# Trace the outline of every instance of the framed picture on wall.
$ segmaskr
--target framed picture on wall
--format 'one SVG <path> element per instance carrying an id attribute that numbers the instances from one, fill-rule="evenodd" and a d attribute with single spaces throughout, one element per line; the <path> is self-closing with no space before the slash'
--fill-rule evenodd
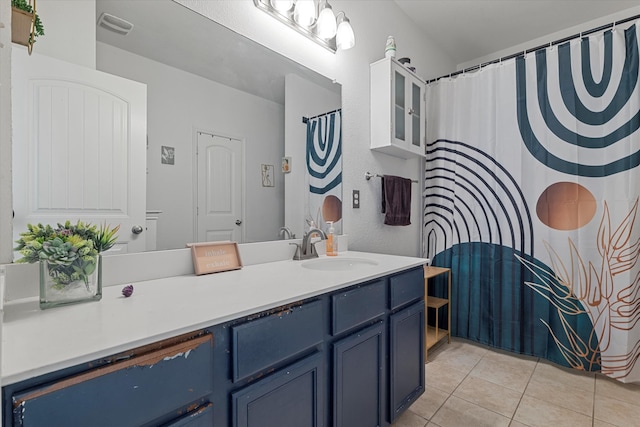
<path id="1" fill-rule="evenodd" d="M 288 157 L 282 157 L 282 166 L 281 164 L 282 172 L 285 173 L 290 173 L 291 171 L 291 157 L 286 156 Z"/>
<path id="2" fill-rule="evenodd" d="M 273 187 L 275 186 L 274 177 L 274 165 L 261 164 L 262 187 Z"/>

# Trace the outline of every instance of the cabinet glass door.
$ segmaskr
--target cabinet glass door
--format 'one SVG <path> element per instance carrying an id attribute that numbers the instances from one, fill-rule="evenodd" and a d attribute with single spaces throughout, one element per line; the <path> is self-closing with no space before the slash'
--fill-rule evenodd
<path id="1" fill-rule="evenodd" d="M 411 137 L 411 144 L 416 147 L 420 147 L 421 143 L 420 141 L 421 129 L 422 114 L 421 109 L 421 88 L 416 84 L 412 82 L 412 98 L 411 96 L 412 106 L 410 111 L 411 115 L 411 124 L 412 128 Z"/>
<path id="2" fill-rule="evenodd" d="M 405 112 L 406 108 L 405 87 L 405 77 L 395 70 L 395 79 L 394 77 L 395 85 L 395 138 L 400 140 L 405 141 Z"/>

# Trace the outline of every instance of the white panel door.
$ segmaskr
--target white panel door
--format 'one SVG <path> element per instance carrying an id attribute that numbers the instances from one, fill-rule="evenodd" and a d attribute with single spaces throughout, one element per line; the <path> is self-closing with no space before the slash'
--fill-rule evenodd
<path id="1" fill-rule="evenodd" d="M 55 225 L 59 222 L 80 220 L 96 224 L 106 223 L 114 226 L 120 223 L 119 240 L 113 251 L 136 252 L 145 251 L 145 233 L 136 234 L 133 230 L 139 226 L 144 232 L 146 201 L 146 85 L 119 77 L 38 54 L 27 56 L 20 50 L 13 50 L 12 62 L 13 163 L 14 237 L 26 229 L 26 223 L 39 223 Z"/>
<path id="2" fill-rule="evenodd" d="M 221 241 L 229 240 L 241 243 L 244 229 L 242 212 L 243 194 L 243 179 L 244 175 L 242 164 L 243 142 L 240 140 L 217 136 L 199 132 L 197 139 L 198 198 L 197 215 L 198 242 Z"/>

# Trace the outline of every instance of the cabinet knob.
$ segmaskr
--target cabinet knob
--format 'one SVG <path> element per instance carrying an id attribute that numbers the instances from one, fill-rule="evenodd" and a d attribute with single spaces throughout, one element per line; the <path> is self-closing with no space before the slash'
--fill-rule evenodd
<path id="1" fill-rule="evenodd" d="M 410 115 L 412 115 L 414 113 L 414 109 L 413 108 L 409 108 L 408 113 Z"/>

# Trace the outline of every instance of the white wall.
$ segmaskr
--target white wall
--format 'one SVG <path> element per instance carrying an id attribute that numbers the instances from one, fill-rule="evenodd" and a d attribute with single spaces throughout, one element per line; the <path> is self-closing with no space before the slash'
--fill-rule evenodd
<path id="1" fill-rule="evenodd" d="M 306 166 L 306 125 L 302 121 L 302 116 L 313 117 L 340 108 L 341 102 L 341 95 L 314 84 L 295 75 L 287 75 L 285 79 L 285 156 L 292 156 L 292 169 L 291 173 L 284 175 L 285 183 L 285 224 L 298 238 L 302 237 L 305 229 L 306 205 L 308 190 L 305 182 Z M 343 192 L 343 200 L 346 195 Z"/>
<path id="2" fill-rule="evenodd" d="M 90 68 L 95 68 L 96 38 L 96 8 L 94 0 L 37 0 L 36 5 L 37 13 L 41 19 L 44 29 L 44 36 L 37 37 L 33 49 L 33 51 Z"/>
<path id="3" fill-rule="evenodd" d="M 272 164 L 278 172 L 281 158 L 284 154 L 284 110 L 283 106 L 105 44 L 97 43 L 97 69 L 147 84 L 147 108 L 148 142 L 147 209 L 162 211 L 158 221 L 157 249 L 181 248 L 188 242 L 194 241 L 194 191 L 197 180 L 194 176 L 194 145 L 195 129 L 245 140 L 246 215 L 245 222 L 246 242 L 251 242 L 276 239 L 278 230 L 284 223 L 284 189 L 282 173 L 275 173 L 275 187 L 262 187 L 260 164 Z M 175 147 L 175 165 L 161 164 L 161 146 Z"/>
<path id="4" fill-rule="evenodd" d="M 11 27 L 10 19 L 11 9 L 9 0 L 0 0 L 0 22 L 4 24 L 5 28 L 0 28 L 0 43 L 5 46 L 0 49 L 0 263 L 8 263 L 12 261 L 12 188 L 11 113 L 10 69 L 11 59 Z"/>
<path id="5" fill-rule="evenodd" d="M 353 49 L 333 54 L 290 29 L 256 8 L 251 0 L 222 0 L 214 2 L 203 0 L 178 0 L 179 2 L 256 41 L 331 79 L 337 80 L 342 86 L 343 134 L 343 194 L 348 203 L 343 203 L 344 232 L 349 235 L 349 245 L 351 249 L 402 255 L 419 255 L 422 211 L 421 206 L 421 190 L 416 186 L 413 196 L 411 219 L 412 225 L 405 227 L 383 226 L 383 217 L 379 212 L 380 189 L 379 182 L 364 180 L 365 172 L 397 175 L 420 180 L 422 165 L 418 160 L 403 160 L 369 150 L 369 64 L 383 57 L 386 39 L 390 34 L 396 38 L 398 57 L 410 56 L 418 75 L 428 78 L 438 76 L 456 68 L 454 62 L 427 38 L 392 1 L 335 0 L 331 2 L 335 12 L 344 10 L 351 21 L 356 37 L 356 45 Z M 360 189 L 361 209 L 352 209 L 350 201 L 352 189 Z"/>

